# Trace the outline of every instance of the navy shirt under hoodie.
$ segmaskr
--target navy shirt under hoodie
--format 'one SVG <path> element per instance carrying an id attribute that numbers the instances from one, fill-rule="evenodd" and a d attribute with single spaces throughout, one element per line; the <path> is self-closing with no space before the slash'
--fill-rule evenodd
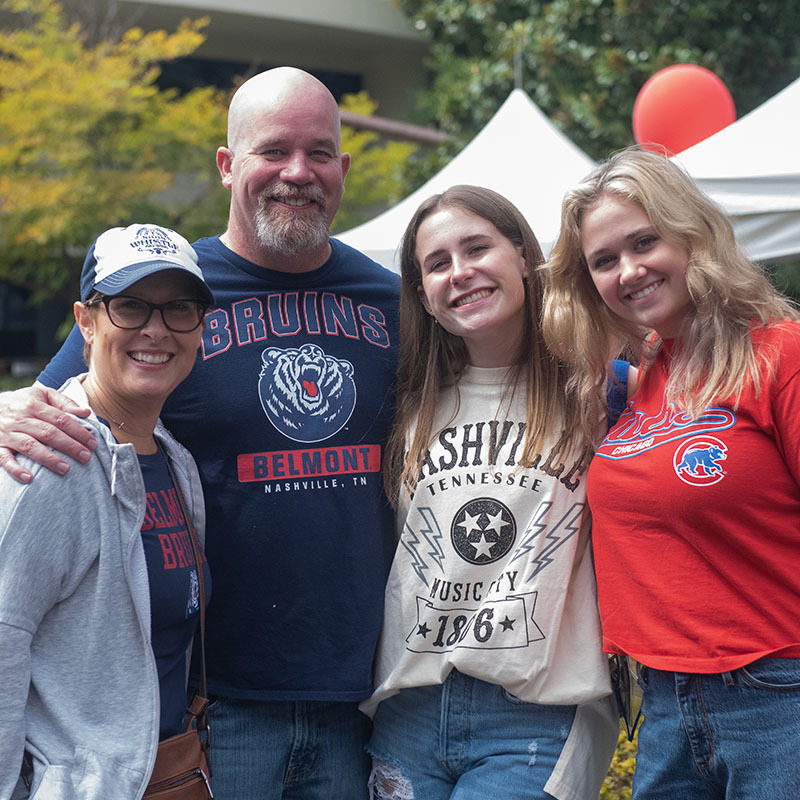
<path id="1" fill-rule="evenodd" d="M 186 652 L 199 626 L 200 586 L 195 554 L 184 513 L 168 470 L 165 453 L 159 448 L 155 454 L 137 455 L 146 491 L 146 511 L 142 526 L 142 538 L 150 588 L 151 638 L 158 673 L 160 694 L 160 741 L 183 731 L 187 705 L 186 682 Z M 211 594 L 211 578 L 206 560 L 198 542 L 202 562 L 206 601 Z"/>

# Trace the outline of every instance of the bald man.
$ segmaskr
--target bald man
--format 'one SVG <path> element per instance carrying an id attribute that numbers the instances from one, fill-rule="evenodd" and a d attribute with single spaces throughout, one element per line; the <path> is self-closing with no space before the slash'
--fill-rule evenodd
<path id="1" fill-rule="evenodd" d="M 228 145 L 217 150 L 217 164 L 224 185 L 232 191 L 228 228 L 221 238 L 223 243 L 240 255 L 261 266 L 292 273 L 305 272 L 322 266 L 330 256 L 329 229 L 342 197 L 350 156 L 340 152 L 340 126 L 338 105 L 326 87 L 307 73 L 291 68 L 280 68 L 259 74 L 248 81 L 236 92 L 230 105 L 228 121 Z"/>
<path id="2" fill-rule="evenodd" d="M 161 419 L 198 460 L 207 506 L 207 550 L 214 590 L 208 611 L 206 645 L 213 739 L 211 754 L 214 794 L 222 800 L 278 799 L 347 800 L 367 797 L 368 760 L 364 750 L 369 724 L 356 705 L 370 695 L 372 658 L 382 616 L 383 590 L 393 551 L 392 515 L 381 490 L 381 457 L 393 410 L 391 387 L 396 366 L 398 277 L 330 236 L 329 227 L 340 204 L 351 159 L 341 152 L 338 107 L 325 86 L 302 70 L 284 67 L 258 74 L 238 88 L 229 109 L 227 146 L 218 148 L 216 160 L 223 184 L 232 192 L 226 232 L 193 244 L 218 305 L 207 315 L 202 347 L 193 372 L 166 403 Z M 86 415 L 53 390 L 83 369 L 80 334 L 75 330 L 32 388 L 4 395 L 0 407 L 0 464 L 20 481 L 35 479 L 31 461 L 15 459 L 19 452 L 53 470 L 81 469 L 60 454 L 87 461 L 93 443 L 80 422 L 63 411 Z M 183 554 L 166 535 L 162 543 L 165 563 L 178 563 Z M 87 280 L 94 261 L 90 250 L 82 279 Z"/>

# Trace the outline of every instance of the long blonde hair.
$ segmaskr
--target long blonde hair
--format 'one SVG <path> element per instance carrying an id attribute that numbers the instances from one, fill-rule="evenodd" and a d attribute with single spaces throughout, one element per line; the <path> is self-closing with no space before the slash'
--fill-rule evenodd
<path id="1" fill-rule="evenodd" d="M 636 362 L 651 363 L 662 342 L 653 332 L 637 326 L 612 313 L 595 290 L 582 250 L 581 223 L 584 214 L 606 196 L 640 204 L 659 236 L 684 248 L 690 254 L 686 280 L 694 309 L 684 318 L 666 392 L 671 402 L 696 415 L 715 398 L 737 400 L 748 383 L 759 391 L 759 365 L 770 362 L 768 354 L 755 352 L 750 333 L 753 327 L 762 327 L 782 319 L 799 319 L 795 306 L 774 288 L 758 267 L 746 257 L 737 243 L 729 220 L 681 168 L 660 154 L 630 147 L 602 163 L 563 199 L 560 234 L 547 265 L 551 280 L 545 303 L 543 330 L 548 345 L 559 357 L 578 368 L 569 387 L 587 416 L 581 422 L 587 432 L 603 401 L 607 360 L 621 351 Z"/>
<path id="2" fill-rule="evenodd" d="M 389 499 L 396 505 L 402 487 L 414 492 L 426 453 L 436 433 L 433 426 L 442 391 L 448 386 L 455 386 L 468 363 L 467 351 L 462 339 L 447 332 L 423 309 L 418 290 L 422 283 L 421 267 L 416 256 L 417 233 L 422 222 L 433 213 L 444 208 L 460 209 L 489 221 L 507 239 L 519 248 L 526 265 L 525 286 L 526 299 L 524 336 L 517 362 L 510 372 L 511 382 L 522 386 L 526 392 L 526 438 L 520 463 L 530 465 L 556 420 L 565 428 L 553 454 L 555 458 L 565 458 L 571 452 L 584 453 L 574 434 L 577 417 L 565 402 L 566 368 L 545 347 L 541 334 L 541 302 L 547 275 L 539 269 L 544 260 L 538 241 L 521 213 L 510 201 L 493 191 L 482 187 L 458 185 L 423 202 L 408 224 L 401 247 L 400 346 L 401 352 L 397 384 L 397 411 L 384 462 L 384 479 Z"/>

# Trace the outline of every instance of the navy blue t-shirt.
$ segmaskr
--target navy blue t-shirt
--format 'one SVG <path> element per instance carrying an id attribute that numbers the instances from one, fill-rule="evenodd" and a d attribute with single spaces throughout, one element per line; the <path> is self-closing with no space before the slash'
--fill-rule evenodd
<path id="1" fill-rule="evenodd" d="M 156 454 L 138 456 L 146 490 L 146 512 L 141 532 L 149 579 L 151 614 L 151 640 L 158 672 L 160 695 L 160 740 L 184 731 L 183 721 L 187 708 L 186 683 L 186 652 L 199 625 L 200 589 L 195 557 L 191 538 L 176 490 L 169 474 L 164 453 L 160 449 Z M 206 599 L 211 596 L 211 578 L 207 563 L 201 549 Z"/>
<path id="2" fill-rule="evenodd" d="M 342 243 L 332 239 L 332 255 L 322 267 L 303 274 L 288 274 L 263 268 L 237 256 L 214 237 L 195 242 L 199 263 L 218 303 L 207 316 L 201 351 L 190 377 L 169 397 L 161 417 L 167 426 L 196 459 L 202 478 L 208 517 L 206 551 L 214 572 L 214 592 L 207 615 L 207 661 L 210 693 L 252 699 L 362 700 L 372 692 L 371 666 L 382 617 L 384 587 L 394 549 L 393 514 L 382 490 L 381 472 L 383 450 L 393 414 L 393 384 L 397 358 L 399 277 Z M 81 334 L 74 332 L 38 380 L 54 388 L 83 369 Z"/>

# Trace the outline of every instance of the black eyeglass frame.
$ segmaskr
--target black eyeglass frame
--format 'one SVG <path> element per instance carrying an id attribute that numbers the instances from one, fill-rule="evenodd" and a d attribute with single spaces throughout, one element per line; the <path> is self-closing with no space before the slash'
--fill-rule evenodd
<path id="1" fill-rule="evenodd" d="M 83 304 L 88 307 L 100 304 L 104 305 L 109 321 L 116 327 L 123 330 L 138 330 L 146 326 L 150 320 L 154 310 L 159 310 L 164 326 L 173 333 L 186 333 L 194 331 L 203 323 L 205 315 L 209 307 L 207 303 L 196 298 L 177 298 L 164 303 L 156 304 L 135 296 L 122 294 L 115 295 L 103 295 L 87 301 Z M 134 300 L 149 307 L 149 313 L 141 324 L 130 327 L 118 324 L 112 316 L 109 306 L 110 302 L 116 299 L 127 299 Z M 171 303 L 195 303 L 200 311 L 198 322 L 191 329 L 175 329 L 167 322 L 164 311 Z"/>

